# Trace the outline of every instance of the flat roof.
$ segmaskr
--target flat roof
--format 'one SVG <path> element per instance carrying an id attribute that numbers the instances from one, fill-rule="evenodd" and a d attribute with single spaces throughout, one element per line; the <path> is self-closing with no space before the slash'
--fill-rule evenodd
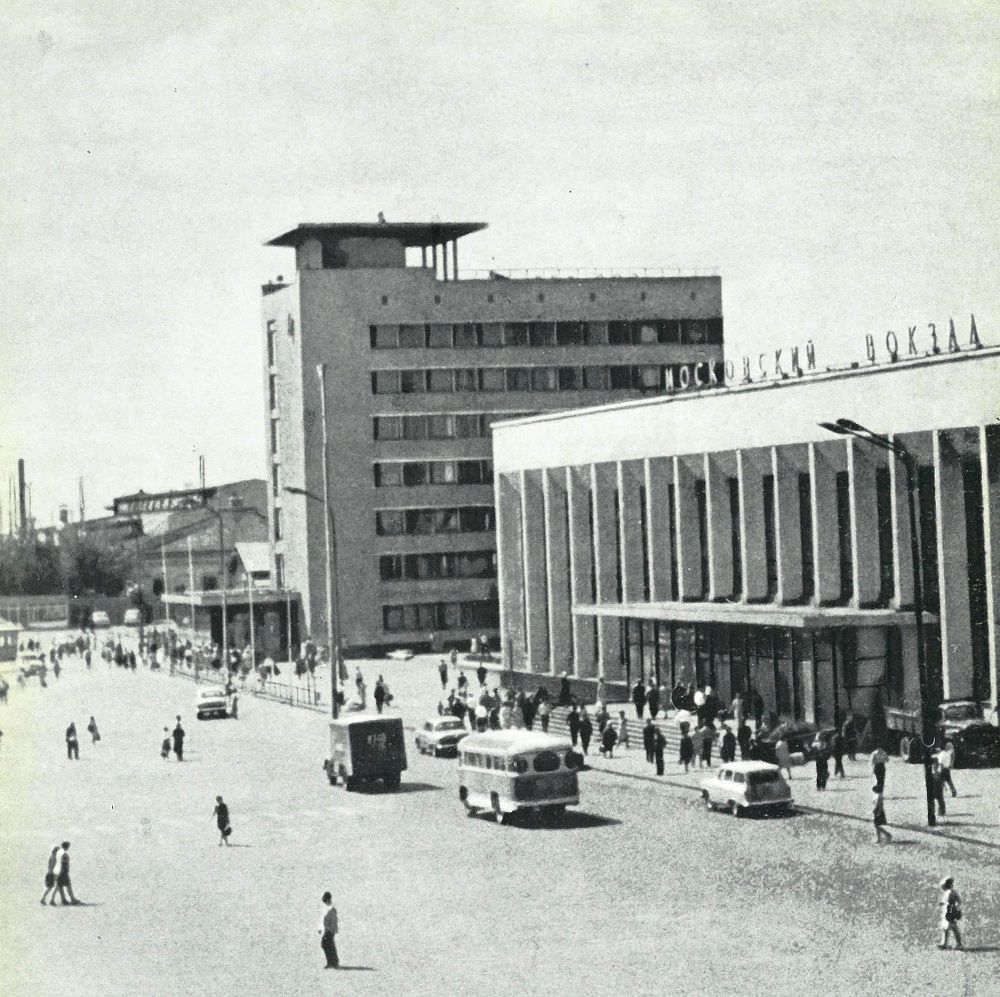
<path id="1" fill-rule="evenodd" d="M 486 229 L 488 222 L 376 222 L 372 223 L 354 222 L 335 222 L 331 223 L 300 223 L 297 227 L 266 242 L 268 246 L 299 247 L 307 238 L 337 237 L 390 238 L 408 247 L 425 246 L 447 242 Z"/>

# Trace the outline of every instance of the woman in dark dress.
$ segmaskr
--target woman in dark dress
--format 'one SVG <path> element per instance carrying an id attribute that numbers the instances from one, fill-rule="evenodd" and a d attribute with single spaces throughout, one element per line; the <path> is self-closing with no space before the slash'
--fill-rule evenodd
<path id="1" fill-rule="evenodd" d="M 217 796 L 217 804 L 213 812 L 220 832 L 220 839 L 219 846 L 224 845 L 229 846 L 228 838 L 232 831 L 230 821 L 229 808 L 221 796 Z"/>

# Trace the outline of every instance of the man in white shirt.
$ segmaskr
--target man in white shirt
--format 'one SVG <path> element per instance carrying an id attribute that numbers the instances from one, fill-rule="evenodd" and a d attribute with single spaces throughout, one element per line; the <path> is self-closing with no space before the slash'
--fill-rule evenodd
<path id="1" fill-rule="evenodd" d="M 947 740 L 942 749 L 937 755 L 937 759 L 940 766 L 940 776 L 942 788 L 946 785 L 950 788 L 952 797 L 957 797 L 957 791 L 952 780 L 951 771 L 954 765 L 955 757 L 955 750 L 952 740 Z"/>
<path id="2" fill-rule="evenodd" d="M 323 914 L 321 925 L 319 929 L 321 936 L 321 945 L 327 960 L 326 968 L 339 968 L 339 961 L 335 941 L 335 936 L 338 930 L 338 923 L 337 910 L 332 904 L 332 896 L 330 892 L 324 892 L 322 901 L 326 908 Z"/>

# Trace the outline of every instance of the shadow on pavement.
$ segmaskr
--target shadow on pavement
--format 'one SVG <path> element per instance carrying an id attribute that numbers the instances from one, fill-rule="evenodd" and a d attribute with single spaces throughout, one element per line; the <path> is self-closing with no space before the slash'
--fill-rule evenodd
<path id="1" fill-rule="evenodd" d="M 508 816 L 506 823 L 512 826 L 528 830 L 577 830 L 620 825 L 622 822 L 616 819 L 580 811 L 567 810 L 563 815 L 552 816 L 525 811 Z"/>

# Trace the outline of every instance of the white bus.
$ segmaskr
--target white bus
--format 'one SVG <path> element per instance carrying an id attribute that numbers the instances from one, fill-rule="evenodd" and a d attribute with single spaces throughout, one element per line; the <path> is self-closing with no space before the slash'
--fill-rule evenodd
<path id="1" fill-rule="evenodd" d="M 570 739 L 531 731 L 513 729 L 472 734 L 459 743 L 459 797 L 470 816 L 481 810 L 492 810 L 498 823 L 503 823 L 510 813 L 528 809 L 553 814 L 562 814 L 566 806 L 579 804 L 578 771 L 582 758 L 573 748 Z"/>

